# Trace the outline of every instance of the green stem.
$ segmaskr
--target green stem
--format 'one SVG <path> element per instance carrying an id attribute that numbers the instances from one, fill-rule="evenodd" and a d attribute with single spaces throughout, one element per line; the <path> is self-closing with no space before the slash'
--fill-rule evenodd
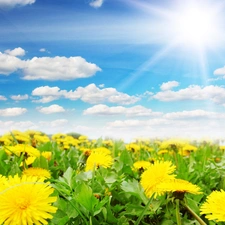
<path id="1" fill-rule="evenodd" d="M 180 212 L 180 208 L 179 204 L 180 200 L 178 199 L 175 200 L 176 204 L 176 215 L 177 225 L 182 225 L 181 221 Z"/>
<path id="2" fill-rule="evenodd" d="M 151 198 L 150 197 L 145 207 L 140 215 L 137 220 L 134 224 L 135 225 L 139 225 L 139 224 L 141 221 L 145 213 L 149 207 L 151 202 L 152 202 L 153 196 L 155 195 L 152 195 Z"/>
<path id="3" fill-rule="evenodd" d="M 182 204 L 190 213 L 200 224 L 201 225 L 207 225 L 193 210 L 187 205 L 183 202 L 181 202 Z"/>

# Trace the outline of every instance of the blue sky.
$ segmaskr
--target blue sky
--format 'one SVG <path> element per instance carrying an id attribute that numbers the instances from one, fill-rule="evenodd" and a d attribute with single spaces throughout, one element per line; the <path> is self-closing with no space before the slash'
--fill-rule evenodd
<path id="1" fill-rule="evenodd" d="M 189 1 L 167 0 L 156 1 L 150 0 L 0 0 L 0 134 L 16 129 L 23 131 L 30 129 L 40 130 L 49 134 L 75 132 L 87 135 L 91 138 L 108 137 L 129 140 L 136 137 L 162 138 L 166 137 L 215 138 L 223 139 L 225 131 L 225 2 L 220 0 Z"/>

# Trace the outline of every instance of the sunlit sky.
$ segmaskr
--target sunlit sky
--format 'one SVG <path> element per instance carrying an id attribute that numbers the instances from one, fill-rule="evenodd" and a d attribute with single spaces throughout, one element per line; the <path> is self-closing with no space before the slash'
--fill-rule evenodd
<path id="1" fill-rule="evenodd" d="M 175 137 L 194 138 L 225 138 L 225 0 L 192 0 L 188 1 L 172 0 L 30 0 L 0 0 L 0 135 L 6 132 L 14 130 L 24 131 L 29 129 L 42 131 L 48 134 L 75 132 L 86 135 L 91 138 L 121 138 L 125 140 L 131 140 L 138 137 L 155 138 Z"/>

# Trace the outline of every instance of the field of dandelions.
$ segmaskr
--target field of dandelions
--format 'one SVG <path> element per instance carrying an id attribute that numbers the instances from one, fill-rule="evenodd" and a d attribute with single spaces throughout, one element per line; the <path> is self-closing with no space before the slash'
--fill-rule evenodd
<path id="1" fill-rule="evenodd" d="M 162 140 L 135 140 L 129 143 L 119 140 L 102 139 L 92 140 L 85 136 L 74 133 L 68 134 L 57 134 L 49 135 L 36 131 L 13 131 L 0 136 L 0 224 L 25 225 L 38 224 L 63 225 L 67 224 L 86 225 L 158 225 L 183 225 L 196 224 L 223 225 L 225 220 L 225 147 L 215 142 L 191 140 L 172 139 Z"/>

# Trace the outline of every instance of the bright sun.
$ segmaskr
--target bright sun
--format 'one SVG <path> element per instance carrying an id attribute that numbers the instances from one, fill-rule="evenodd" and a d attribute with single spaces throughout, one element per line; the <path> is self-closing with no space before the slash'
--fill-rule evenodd
<path id="1" fill-rule="evenodd" d="M 216 12 L 209 7 L 201 7 L 194 5 L 186 8 L 173 15 L 171 27 L 172 25 L 174 33 L 176 37 L 176 41 L 179 43 L 188 45 L 188 46 L 205 48 L 205 47 L 214 45 L 218 36 L 219 28 L 217 27 L 218 23 L 218 20 L 216 16 Z"/>

